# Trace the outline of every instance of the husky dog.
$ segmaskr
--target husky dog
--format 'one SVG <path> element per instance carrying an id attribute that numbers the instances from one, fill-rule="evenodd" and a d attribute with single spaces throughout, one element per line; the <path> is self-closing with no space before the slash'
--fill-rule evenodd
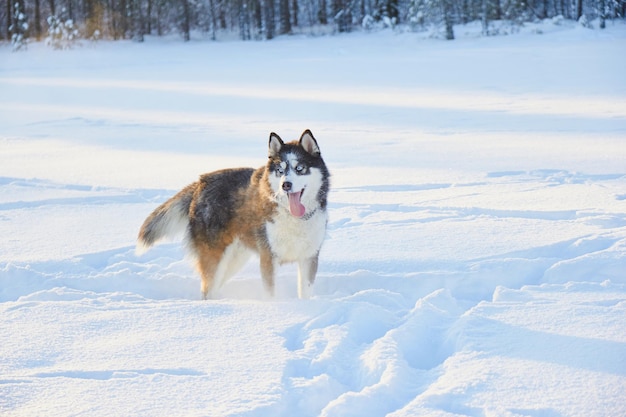
<path id="1" fill-rule="evenodd" d="M 326 233 L 327 217 L 327 196 L 329 188 L 329 173 L 321 155 L 319 147 L 310 130 L 305 130 L 298 141 L 286 143 L 273 131 L 269 138 L 269 158 L 267 164 L 259 169 L 245 168 L 227 169 L 205 174 L 153 211 L 143 223 L 138 235 L 137 252 L 142 253 L 162 238 L 173 237 L 183 231 L 189 248 L 194 256 L 201 279 L 201 290 L 204 300 L 239 270 L 254 252 L 259 254 L 262 280 L 266 289 L 273 295 L 275 271 L 280 264 L 298 262 L 298 297 L 308 298 L 317 272 L 319 252 Z"/>

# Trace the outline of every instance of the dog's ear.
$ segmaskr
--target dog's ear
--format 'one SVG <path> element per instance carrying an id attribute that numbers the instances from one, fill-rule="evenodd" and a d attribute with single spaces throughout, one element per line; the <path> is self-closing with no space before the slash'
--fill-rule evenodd
<path id="1" fill-rule="evenodd" d="M 269 158 L 274 157 L 279 155 L 280 151 L 280 150 L 284 144 L 282 140 L 276 133 L 272 132 L 270 133 L 269 142 Z"/>
<path id="2" fill-rule="evenodd" d="M 321 154 L 319 147 L 311 131 L 308 129 L 302 133 L 299 143 L 303 147 L 305 151 L 314 156 L 319 157 Z"/>

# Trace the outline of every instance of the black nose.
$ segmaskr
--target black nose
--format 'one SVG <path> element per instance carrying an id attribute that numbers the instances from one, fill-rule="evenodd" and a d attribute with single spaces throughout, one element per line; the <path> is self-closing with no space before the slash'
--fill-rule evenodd
<path id="1" fill-rule="evenodd" d="M 283 183 L 282 187 L 284 191 L 290 191 L 292 188 L 292 183 L 287 181 Z"/>

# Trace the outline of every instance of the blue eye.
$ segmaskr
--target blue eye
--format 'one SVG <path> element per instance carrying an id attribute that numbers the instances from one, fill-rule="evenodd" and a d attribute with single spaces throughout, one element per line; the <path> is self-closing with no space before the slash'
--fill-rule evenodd
<path id="1" fill-rule="evenodd" d="M 281 175 L 284 174 L 284 169 L 280 166 L 276 166 L 275 171 L 277 175 Z"/>
<path id="2" fill-rule="evenodd" d="M 305 169 L 305 166 L 301 165 L 298 165 L 296 168 L 296 172 L 297 174 L 301 174 L 304 173 Z"/>

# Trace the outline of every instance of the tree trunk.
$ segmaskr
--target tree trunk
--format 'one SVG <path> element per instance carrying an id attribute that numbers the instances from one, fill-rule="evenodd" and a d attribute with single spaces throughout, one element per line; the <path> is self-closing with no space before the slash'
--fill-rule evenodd
<path id="1" fill-rule="evenodd" d="M 495 14 L 494 19 L 497 20 L 501 20 L 502 18 L 502 5 L 500 0 L 495 0 Z M 547 5 L 547 1 L 549 0 L 545 0 Z"/>
<path id="2" fill-rule="evenodd" d="M 320 24 L 325 25 L 328 23 L 327 10 L 327 5 L 326 0 L 320 0 L 319 5 L 319 7 L 318 20 Z"/>
<path id="3" fill-rule="evenodd" d="M 350 6 L 348 0 L 333 0 L 332 4 L 332 8 L 333 18 L 337 27 L 339 33 L 346 32 L 350 31 L 350 27 L 352 18 L 351 15 Z"/>
<path id="4" fill-rule="evenodd" d="M 387 10 L 387 14 L 389 18 L 398 20 L 399 15 L 398 4 L 398 0 L 388 0 L 386 6 Z"/>
<path id="5" fill-rule="evenodd" d="M 11 5 L 12 1 L 10 0 L 6 0 L 6 39 L 11 39 L 11 33 L 10 29 L 12 20 L 11 19 L 11 14 L 12 10 Z"/>
<path id="6" fill-rule="evenodd" d="M 298 0 L 292 0 L 292 17 L 293 27 L 297 27 L 298 25 L 298 17 L 299 9 Z"/>
<path id="7" fill-rule="evenodd" d="M 211 38 L 214 42 L 216 39 L 216 32 L 217 22 L 215 6 L 215 0 L 209 0 L 210 15 L 211 21 Z"/>
<path id="8" fill-rule="evenodd" d="M 489 31 L 488 24 L 489 26 L 488 9 L 488 0 L 482 0 L 481 5 L 482 10 L 481 11 L 481 18 L 482 34 L 483 36 L 487 36 L 489 35 Z M 447 2 L 447 0 L 443 0 L 444 2 L 444 19 L 447 19 L 446 11 L 445 8 L 445 2 Z M 446 31 L 447 29 L 447 20 L 446 21 Z"/>
<path id="9" fill-rule="evenodd" d="M 599 24 L 599 28 L 601 29 L 605 29 L 606 27 L 606 21 L 605 23 L 606 17 L 606 5 L 605 0 L 599 0 L 598 3 L 599 20 L 600 20 Z"/>
<path id="10" fill-rule="evenodd" d="M 152 0 L 147 0 L 146 20 L 145 21 L 145 30 L 146 34 L 151 34 L 152 32 L 152 4 Z"/>
<path id="11" fill-rule="evenodd" d="M 291 32 L 290 12 L 289 9 L 289 0 L 279 0 L 279 16 L 280 30 L 280 34 L 287 34 Z"/>
<path id="12" fill-rule="evenodd" d="M 188 0 L 182 0 L 182 26 L 183 38 L 185 42 L 190 41 L 190 28 L 191 24 L 190 19 L 190 6 Z"/>
<path id="13" fill-rule="evenodd" d="M 34 21 L 33 32 L 34 36 L 37 41 L 41 40 L 42 32 L 41 17 L 40 4 L 40 0 L 34 0 Z M 9 1 L 11 0 L 6 0 Z"/>
<path id="14" fill-rule="evenodd" d="M 255 31 L 255 39 L 259 39 L 262 37 L 263 21 L 262 5 L 260 0 L 253 0 L 253 8 L 254 6 L 253 15 Z"/>
<path id="15" fill-rule="evenodd" d="M 454 40 L 453 23 L 453 9 L 452 5 L 451 0 L 442 0 L 443 4 L 443 14 L 446 32 L 446 40 Z"/>
<path id="16" fill-rule="evenodd" d="M 247 4 L 245 0 L 238 0 L 239 3 L 238 8 L 238 13 L 240 36 L 241 40 L 251 40 L 250 29 L 250 24 Z"/>
<path id="17" fill-rule="evenodd" d="M 264 0 L 263 5 L 264 3 L 264 19 L 265 39 L 269 40 L 274 38 L 275 31 L 274 10 L 274 0 Z"/>
<path id="18" fill-rule="evenodd" d="M 127 13 L 128 9 L 127 0 L 121 0 L 119 4 L 119 8 L 118 13 L 119 16 L 117 28 L 118 36 L 125 40 L 127 34 L 128 28 L 128 22 Z"/>
<path id="19" fill-rule="evenodd" d="M 141 0 L 131 0 L 131 11 L 132 39 L 137 42 L 144 42 L 144 20 L 142 12 L 141 4 Z"/>

